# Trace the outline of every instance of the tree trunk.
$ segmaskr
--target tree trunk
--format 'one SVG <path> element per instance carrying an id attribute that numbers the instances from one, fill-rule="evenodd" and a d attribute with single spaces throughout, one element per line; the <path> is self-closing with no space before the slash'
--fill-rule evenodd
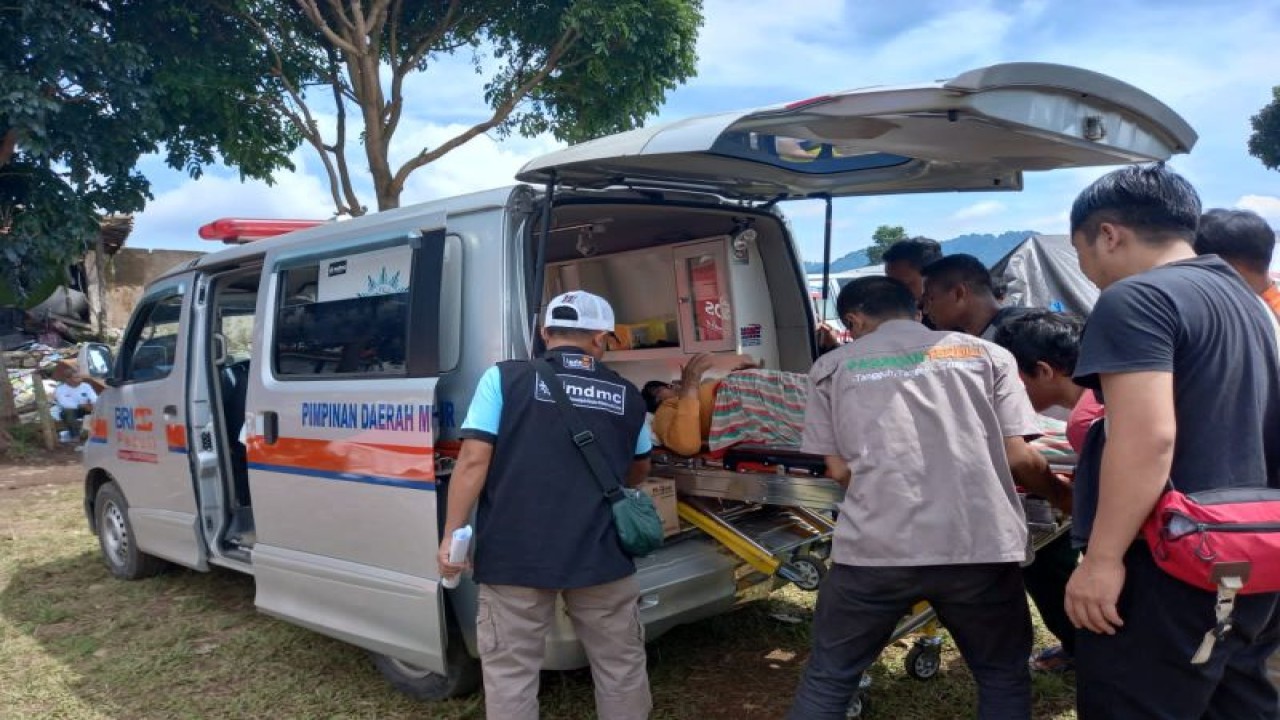
<path id="1" fill-rule="evenodd" d="M 50 402 L 44 386 L 43 377 L 38 367 L 32 373 L 33 390 L 37 416 L 37 421 L 41 429 L 46 450 L 52 451 L 57 447 L 58 437 L 50 411 Z"/>
<path id="2" fill-rule="evenodd" d="M 12 384 L 10 383 L 6 355 L 0 351 L 0 375 L 3 379 L 4 385 L 0 389 L 0 452 L 7 452 L 13 442 L 9 431 L 16 426 L 18 418 Z"/>
<path id="3" fill-rule="evenodd" d="M 96 278 L 91 299 L 93 320 L 95 325 L 94 330 L 99 341 L 107 343 L 106 306 L 106 255 L 103 242 L 100 233 L 94 252 L 94 263 Z"/>

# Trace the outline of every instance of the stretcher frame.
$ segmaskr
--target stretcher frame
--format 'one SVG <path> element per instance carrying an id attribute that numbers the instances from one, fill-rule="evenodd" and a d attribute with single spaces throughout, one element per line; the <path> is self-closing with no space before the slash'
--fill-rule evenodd
<path id="1" fill-rule="evenodd" d="M 789 580 L 804 588 L 796 579 L 795 554 L 831 538 L 835 523 L 821 513 L 834 512 L 845 495 L 845 488 L 829 478 L 814 474 L 811 465 L 797 468 L 786 463 L 787 453 L 775 453 L 770 463 L 746 463 L 735 469 L 715 466 L 702 458 L 659 456 L 660 464 L 654 465 L 654 474 L 674 480 L 679 497 L 678 510 L 681 519 L 706 533 L 760 573 Z M 940 668 L 944 631 L 931 605 L 919 601 L 893 631 L 891 644 L 912 635 L 917 636 L 905 659 L 905 670 L 910 676 L 924 681 L 935 676 Z M 799 531 L 796 543 L 773 544 L 761 541 L 734 524 L 733 513 L 743 507 L 779 507 Z M 1071 530 L 1070 518 L 1054 512 L 1052 523 L 1028 522 L 1030 548 L 1033 554 Z M 1050 465 L 1055 473 L 1071 474 L 1073 467 Z M 863 700 L 870 684 L 866 676 L 858 696 Z M 726 507 L 732 508 L 728 514 L 721 511 Z M 806 552 L 805 558 L 817 556 Z"/>

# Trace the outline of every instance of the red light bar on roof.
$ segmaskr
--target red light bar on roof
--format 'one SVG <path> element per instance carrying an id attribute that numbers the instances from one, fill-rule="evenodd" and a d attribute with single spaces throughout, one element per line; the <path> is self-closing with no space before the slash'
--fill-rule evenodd
<path id="1" fill-rule="evenodd" d="M 315 220 L 224 218 L 209 223 L 199 228 L 198 234 L 202 239 L 220 241 L 227 244 L 242 244 L 320 225 L 325 221 Z"/>

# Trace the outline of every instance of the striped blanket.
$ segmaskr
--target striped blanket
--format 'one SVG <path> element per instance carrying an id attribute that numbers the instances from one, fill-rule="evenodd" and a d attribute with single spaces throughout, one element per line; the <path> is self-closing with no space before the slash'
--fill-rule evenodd
<path id="1" fill-rule="evenodd" d="M 1035 440 L 1031 441 L 1030 445 L 1044 456 L 1052 466 L 1075 466 L 1078 460 L 1078 456 L 1067 441 L 1066 432 L 1066 423 L 1043 415 L 1037 415 L 1037 423 L 1040 428 L 1042 435 Z"/>
<path id="2" fill-rule="evenodd" d="M 764 445 L 778 447 L 796 447 L 800 446 L 807 392 L 807 374 L 758 369 L 738 371 L 726 376 L 718 385 L 708 441 L 709 449 L 716 451 L 737 444 Z"/>

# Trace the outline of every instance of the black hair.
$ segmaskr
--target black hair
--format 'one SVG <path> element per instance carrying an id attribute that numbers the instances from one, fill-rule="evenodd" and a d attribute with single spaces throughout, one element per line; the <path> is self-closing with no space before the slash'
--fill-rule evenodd
<path id="1" fill-rule="evenodd" d="M 882 255 L 882 262 L 887 263 L 904 261 L 918 271 L 943 257 L 940 244 L 935 240 L 920 236 L 894 242 Z"/>
<path id="2" fill-rule="evenodd" d="M 670 383 L 659 380 L 652 380 L 645 383 L 641 390 L 641 394 L 648 412 L 653 413 L 657 410 L 660 404 L 657 394 L 659 390 L 669 387 Z"/>
<path id="3" fill-rule="evenodd" d="M 977 257 L 966 254 L 954 254 L 942 258 L 926 266 L 922 271 L 922 275 L 932 284 L 939 284 L 945 289 L 950 289 L 961 283 L 965 284 L 971 291 L 985 292 L 997 298 L 997 290 L 989 270 Z"/>
<path id="4" fill-rule="evenodd" d="M 1172 238 L 1193 242 L 1201 211 L 1201 201 L 1194 187 L 1184 178 L 1161 163 L 1128 166 L 1104 175 L 1082 191 L 1073 203 L 1070 214 L 1071 233 L 1082 232 L 1091 243 L 1100 223 L 1109 222 L 1128 226 L 1145 242 L 1160 244 Z"/>
<path id="5" fill-rule="evenodd" d="M 837 313 L 842 320 L 850 313 L 859 313 L 878 319 L 886 319 L 903 317 L 908 318 L 914 317 L 918 310 L 917 302 L 913 293 L 904 283 L 888 277 L 880 276 L 871 276 L 853 279 L 840 290 L 836 303 Z"/>
<path id="6" fill-rule="evenodd" d="M 1251 211 L 1218 208 L 1207 211 L 1200 219 L 1194 245 L 1197 254 L 1215 254 L 1230 262 L 1237 262 L 1257 272 L 1268 273 L 1276 241 L 1276 233 L 1261 216 Z"/>
<path id="7" fill-rule="evenodd" d="M 1078 316 L 1046 310 L 1032 310 L 999 324 L 993 341 L 1012 353 L 1021 371 L 1029 375 L 1034 373 L 1037 363 L 1043 362 L 1058 371 L 1070 375 L 1075 371 L 1083 329 L 1083 322 Z"/>
<path id="8" fill-rule="evenodd" d="M 596 335 L 601 331 L 578 328 L 572 328 L 553 326 L 549 326 L 545 328 L 548 336 L 554 338 L 568 340 L 576 344 L 586 342 Z"/>

